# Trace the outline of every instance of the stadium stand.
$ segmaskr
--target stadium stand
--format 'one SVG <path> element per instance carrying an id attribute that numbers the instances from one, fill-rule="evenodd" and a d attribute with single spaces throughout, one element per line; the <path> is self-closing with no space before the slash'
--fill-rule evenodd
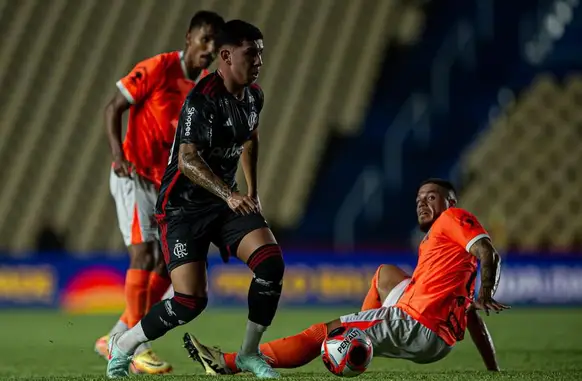
<path id="1" fill-rule="evenodd" d="M 582 140 L 582 75 L 571 75 L 561 82 L 549 75 L 545 74 L 537 77 L 518 99 L 510 104 L 465 154 L 463 172 L 467 182 L 463 189 L 462 199 L 463 205 L 480 216 L 496 236 L 495 241 L 499 247 L 516 246 L 523 250 L 546 248 L 557 251 L 577 246 L 582 228 L 582 221 L 579 217 L 582 207 L 579 192 L 582 187 L 582 178 L 579 167 L 582 162 L 582 150 L 579 145 Z"/>
<path id="2" fill-rule="evenodd" d="M 282 226 L 291 225 L 301 214 L 324 146 L 333 125 L 341 126 L 340 132 L 350 134 L 360 125 L 390 33 L 403 33 L 398 27 L 398 2 L 375 0 L 334 0 L 279 2 L 268 0 L 252 0 L 232 2 L 225 0 L 199 1 L 194 9 L 190 1 L 123 0 L 47 1 L 0 1 L 0 127 L 0 158 L 5 165 L 0 170 L 4 183 L 0 190 L 0 239 L 4 248 L 22 252 L 31 248 L 33 235 L 44 216 L 51 215 L 57 226 L 68 231 L 68 245 L 71 250 L 82 252 L 122 248 L 108 185 L 110 156 L 104 135 L 102 109 L 115 89 L 114 83 L 140 60 L 161 52 L 180 48 L 188 16 L 198 9 L 216 10 L 228 18 L 241 18 L 258 24 L 266 35 L 265 69 L 260 81 L 268 98 L 262 120 L 262 139 L 261 192 L 268 219 Z"/>

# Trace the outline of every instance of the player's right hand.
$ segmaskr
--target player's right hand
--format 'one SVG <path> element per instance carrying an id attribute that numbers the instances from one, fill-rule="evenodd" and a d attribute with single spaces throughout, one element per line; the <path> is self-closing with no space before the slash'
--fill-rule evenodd
<path id="1" fill-rule="evenodd" d="M 131 163 L 126 160 L 125 158 L 119 157 L 114 160 L 113 167 L 114 173 L 119 177 L 130 177 L 131 173 Z"/>
<path id="2" fill-rule="evenodd" d="M 233 192 L 229 198 L 226 201 L 230 209 L 234 211 L 235 213 L 243 215 L 247 215 L 258 212 L 258 206 L 253 198 L 246 195 L 242 195 L 237 192 Z"/>

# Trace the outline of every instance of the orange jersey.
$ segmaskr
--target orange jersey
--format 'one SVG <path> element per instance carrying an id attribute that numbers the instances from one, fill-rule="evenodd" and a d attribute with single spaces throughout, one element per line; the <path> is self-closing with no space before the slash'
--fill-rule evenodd
<path id="1" fill-rule="evenodd" d="M 117 87 L 131 105 L 127 130 L 123 144 L 123 151 L 126 159 L 133 164 L 136 173 L 154 183 L 158 189 L 168 161 L 169 153 L 173 141 L 175 129 L 171 122 L 178 117 L 184 100 L 189 92 L 195 85 L 195 81 L 187 78 L 187 72 L 182 52 L 162 53 L 138 63 L 129 74 L 117 82 Z M 203 70 L 199 78 L 206 75 L 209 71 Z"/>
<path id="2" fill-rule="evenodd" d="M 486 231 L 472 214 L 462 209 L 456 208 L 449 208 L 438 217 L 420 245 L 418 263 L 410 282 L 396 306 L 400 308 L 416 320 L 437 334 L 450 346 L 463 339 L 466 326 L 466 318 L 465 311 L 474 296 L 475 280 L 477 273 L 477 258 L 469 253 L 471 246 L 480 239 L 489 236 Z"/>

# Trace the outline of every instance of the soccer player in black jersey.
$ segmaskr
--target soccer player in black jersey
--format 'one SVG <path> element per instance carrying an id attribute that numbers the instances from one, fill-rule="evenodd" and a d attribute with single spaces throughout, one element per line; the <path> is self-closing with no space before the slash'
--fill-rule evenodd
<path id="1" fill-rule="evenodd" d="M 273 320 L 281 293 L 284 265 L 281 250 L 261 213 L 257 184 L 258 136 L 259 115 L 263 106 L 263 92 L 255 83 L 262 65 L 263 35 L 257 27 L 240 20 L 234 20 L 225 24 L 216 40 L 219 56 L 219 67 L 217 71 L 205 77 L 188 96 L 183 106 L 168 165 L 163 178 L 156 209 L 163 252 L 175 292 L 174 296 L 152 307 L 149 313 L 131 330 L 111 337 L 107 375 L 111 377 L 126 376 L 132 353 L 141 343 L 157 339 L 173 328 L 191 321 L 203 311 L 207 304 L 206 260 L 210 242 L 218 246 L 224 259 L 234 256 L 245 262 L 254 273 L 248 296 L 249 313 L 245 336 L 236 363 L 241 370 L 251 372 L 261 378 L 276 378 L 280 375 L 259 355 L 259 344 L 263 333 Z M 235 178 L 240 156 L 249 192 L 246 196 L 238 192 Z"/>

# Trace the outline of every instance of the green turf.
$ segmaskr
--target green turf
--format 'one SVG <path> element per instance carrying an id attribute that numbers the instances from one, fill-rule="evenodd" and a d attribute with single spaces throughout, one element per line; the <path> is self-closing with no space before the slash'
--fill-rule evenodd
<path id="1" fill-rule="evenodd" d="M 416 365 L 407 361 L 376 358 L 368 372 L 358 378 L 364 380 L 460 380 L 464 381 L 501 379 L 514 380 L 582 380 L 582 309 L 549 310 L 514 309 L 504 314 L 486 318 L 495 341 L 503 374 L 494 374 L 485 372 L 477 353 L 469 339 L 459 344 L 447 358 L 438 363 L 430 365 Z M 73 316 L 44 312 L 0 313 L 0 380 L 104 380 L 105 362 L 94 354 L 92 347 L 95 339 L 106 331 L 116 318 L 109 316 Z M 228 350 L 236 349 L 240 342 L 247 314 L 242 310 L 219 311 L 210 309 L 197 320 L 186 327 L 205 343 L 219 345 Z M 176 369 L 174 375 L 162 377 L 164 381 L 185 380 L 205 378 L 199 366 L 190 361 L 181 345 L 181 336 L 186 328 L 177 329 L 158 341 L 154 347 L 162 357 L 171 361 Z M 347 310 L 292 310 L 282 308 L 265 339 L 271 339 L 296 333 L 315 322 L 331 320 Z M 308 366 L 283 372 L 286 379 L 332 380 L 336 378 L 326 371 L 320 360 L 317 359 Z M 235 380 L 245 381 L 246 377 L 236 376 Z"/>

